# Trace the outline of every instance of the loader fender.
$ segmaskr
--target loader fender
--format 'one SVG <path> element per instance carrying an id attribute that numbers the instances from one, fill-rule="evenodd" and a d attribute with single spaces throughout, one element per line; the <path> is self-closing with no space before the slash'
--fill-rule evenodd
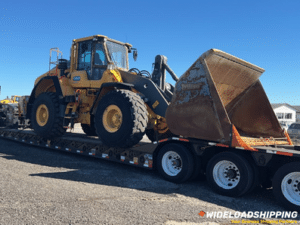
<path id="1" fill-rule="evenodd" d="M 169 103 L 158 88 L 158 87 L 151 79 L 129 73 L 124 71 L 120 71 L 121 75 L 122 75 L 123 81 L 134 85 L 134 89 L 136 90 L 145 96 L 147 105 L 153 110 L 153 112 L 160 116 L 165 117 L 167 107 L 168 107 Z"/>
<path id="2" fill-rule="evenodd" d="M 100 99 L 101 99 L 105 92 L 103 91 L 106 89 L 110 89 L 114 88 L 119 89 L 131 90 L 132 86 L 133 88 L 134 86 L 133 84 L 125 83 L 113 82 L 110 82 L 102 84 L 94 102 L 91 108 L 90 113 L 94 115 L 96 112 L 97 106 Z"/>
<path id="3" fill-rule="evenodd" d="M 59 99 L 61 99 L 63 98 L 63 94 L 61 88 L 58 77 L 56 76 L 46 76 L 39 80 L 39 81 L 35 86 L 32 91 L 28 102 L 27 105 L 27 109 L 26 118 L 29 119 L 31 118 L 31 112 L 33 104 L 35 100 L 39 95 L 47 90 L 47 88 L 52 87 L 54 86 L 55 90 L 51 92 L 56 92 L 57 96 L 58 94 Z"/>

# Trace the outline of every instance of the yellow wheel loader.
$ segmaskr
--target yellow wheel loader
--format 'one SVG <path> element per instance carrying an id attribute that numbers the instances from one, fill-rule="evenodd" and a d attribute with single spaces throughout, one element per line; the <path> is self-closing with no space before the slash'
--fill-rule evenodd
<path id="1" fill-rule="evenodd" d="M 22 128 L 29 127 L 30 125 L 29 119 L 25 119 L 27 105 L 28 99 L 29 101 L 29 96 L 20 96 L 12 95 L 10 99 L 8 98 L 1 101 L 0 106 L 0 126 L 3 126 L 13 128 L 24 127 Z"/>
<path id="2" fill-rule="evenodd" d="M 259 76 L 263 73 L 263 69 L 219 50 L 212 49 L 204 53 L 179 79 L 167 64 L 167 57 L 160 55 L 156 56 L 153 73 L 134 68 L 129 70 L 128 59 L 128 53 L 132 52 L 136 60 L 137 52 L 130 44 L 117 41 L 102 35 L 96 35 L 73 40 L 70 60 L 59 59 L 56 67 L 36 79 L 27 107 L 26 118 L 31 120 L 32 127 L 38 135 L 47 138 L 62 136 L 69 124 L 80 123 L 85 133 L 89 135 L 98 135 L 105 145 L 113 147 L 129 147 L 138 143 L 146 132 L 150 140 L 154 141 L 172 136 L 179 136 L 214 141 L 229 146 L 241 146 L 247 149 L 251 149 L 253 145 L 261 145 L 272 137 L 278 143 L 290 143 L 288 135 L 282 130 L 259 80 Z M 175 87 L 165 82 L 166 70 L 176 82 Z"/>
<path id="3" fill-rule="evenodd" d="M 132 52 L 136 60 L 137 52 L 130 44 L 117 41 L 102 35 L 95 35 L 89 37 L 72 40 L 70 61 L 59 59 L 56 67 L 37 78 L 29 100 L 26 117 L 31 120 L 31 124 L 36 133 L 46 138 L 50 138 L 63 135 L 69 124 L 80 123 L 86 135 L 98 135 L 105 145 L 112 146 L 129 147 L 138 143 L 142 138 L 146 131 L 151 140 L 170 134 L 164 117 L 166 109 L 172 97 L 173 86 L 165 83 L 165 71 L 168 70 L 177 81 L 178 79 L 174 73 L 166 64 L 166 58 L 158 55 L 156 59 L 155 69 L 152 75 L 146 71 L 140 71 L 135 68 L 129 70 L 128 59 L 128 53 Z"/>
<path id="4" fill-rule="evenodd" d="M 8 97 L 5 99 L 0 101 L 0 104 L 17 103 L 20 101 L 20 97 L 22 96 L 12 95 L 10 99 Z"/>
<path id="5" fill-rule="evenodd" d="M 17 124 L 18 119 L 16 116 L 18 113 L 18 109 L 17 104 L 19 101 L 20 100 L 20 96 L 12 95 L 10 99 L 7 95 L 7 98 L 0 101 L 0 126 L 5 126 L 10 127 L 15 124 Z"/>

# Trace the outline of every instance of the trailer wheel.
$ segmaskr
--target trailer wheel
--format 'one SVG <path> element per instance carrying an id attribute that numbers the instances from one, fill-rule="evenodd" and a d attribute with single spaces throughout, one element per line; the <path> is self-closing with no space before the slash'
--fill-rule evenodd
<path id="1" fill-rule="evenodd" d="M 99 103 L 95 116 L 95 123 L 96 131 L 99 137 L 105 145 L 112 147 L 130 147 L 138 143 L 142 138 L 145 133 L 148 121 L 147 108 L 140 96 L 133 92 L 128 90 L 118 90 L 110 92 L 103 97 Z"/>
<path id="2" fill-rule="evenodd" d="M 189 150 L 182 145 L 174 143 L 169 143 L 171 144 L 167 144 L 160 149 L 157 156 L 157 168 L 159 173 L 167 180 L 176 183 L 182 183 L 190 178 L 194 170 L 194 163 L 192 155 Z"/>
<path id="3" fill-rule="evenodd" d="M 37 134 L 45 138 L 49 138 L 61 136 L 65 133 L 66 129 L 63 126 L 63 118 L 59 116 L 59 102 L 58 98 L 56 94 L 51 92 L 46 92 L 39 95 L 37 99 L 34 101 L 32 113 L 31 120 L 32 127 Z"/>
<path id="4" fill-rule="evenodd" d="M 273 192 L 277 200 L 281 203 L 287 208 L 291 210 L 296 210 L 300 212 L 300 162 L 292 162 L 280 167 L 273 177 Z"/>
<path id="5" fill-rule="evenodd" d="M 252 186 L 254 181 L 254 177 L 253 170 L 251 166 L 247 160 L 243 157 L 235 153 L 229 152 L 224 152 L 216 155 L 209 161 L 207 167 L 206 172 L 207 180 L 212 189 L 218 193 L 224 195 L 234 197 L 240 196 L 246 193 Z"/>

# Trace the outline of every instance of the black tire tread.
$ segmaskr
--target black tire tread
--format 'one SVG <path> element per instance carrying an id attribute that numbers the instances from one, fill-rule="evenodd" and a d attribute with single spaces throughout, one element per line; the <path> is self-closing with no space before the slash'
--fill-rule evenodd
<path id="1" fill-rule="evenodd" d="M 125 147 L 130 147 L 138 143 L 143 137 L 144 136 L 148 121 L 148 115 L 147 108 L 144 102 L 140 96 L 135 93 L 131 91 L 125 90 L 117 90 L 119 91 L 128 98 L 129 102 L 132 104 L 134 112 L 133 114 L 135 115 L 133 131 L 129 138 L 128 138 L 124 144 Z"/>
<path id="2" fill-rule="evenodd" d="M 46 93 L 42 93 L 37 99 L 41 97 L 43 95 L 44 97 L 44 95 L 49 97 L 54 105 L 55 113 L 55 119 L 53 124 L 51 127 L 51 129 L 46 132 L 42 133 L 38 133 L 35 131 L 37 134 L 45 138 L 52 138 L 61 136 L 66 132 L 66 128 L 63 127 L 63 118 L 59 117 L 59 108 L 60 110 L 59 104 L 59 100 L 56 94 L 57 93 L 49 92 L 44 92 Z M 31 120 L 34 121 L 35 121 L 36 114 L 32 113 Z"/>
<path id="3" fill-rule="evenodd" d="M 137 94 L 129 90 L 118 89 L 120 90 L 115 90 L 110 92 L 106 94 L 103 98 L 110 99 L 110 97 L 114 97 L 119 94 L 118 98 L 122 98 L 128 105 L 126 106 L 130 107 L 131 111 L 133 126 L 131 133 L 128 135 L 126 135 L 127 139 L 118 140 L 118 142 L 114 141 L 113 145 L 110 147 L 112 147 L 116 146 L 125 148 L 130 147 L 138 143 L 143 137 L 144 136 L 148 121 L 148 115 L 147 108 L 144 102 L 141 97 Z M 98 126 L 96 125 L 96 132 L 98 135 L 101 140 L 101 131 L 100 131 Z M 97 118 L 95 116 L 95 125 L 96 123 L 97 124 L 96 120 Z M 105 142 L 105 140 L 101 141 Z"/>

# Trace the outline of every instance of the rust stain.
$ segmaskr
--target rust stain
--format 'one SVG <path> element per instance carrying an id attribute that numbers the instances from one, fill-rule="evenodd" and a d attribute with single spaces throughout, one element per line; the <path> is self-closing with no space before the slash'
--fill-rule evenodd
<path id="1" fill-rule="evenodd" d="M 210 96 L 209 87 L 208 83 L 207 82 L 206 75 L 203 66 L 200 61 L 198 59 L 191 69 L 187 71 L 185 76 L 184 79 L 180 79 L 177 83 L 176 86 L 176 91 L 178 95 L 178 100 L 173 104 L 182 104 L 186 102 L 188 102 L 200 95 L 201 96 Z"/>
<path id="2" fill-rule="evenodd" d="M 221 142 L 229 142 L 229 132 L 227 137 L 225 137 L 220 122 L 216 108 L 211 95 L 211 90 L 205 67 L 199 58 L 184 75 L 180 78 L 175 87 L 175 91 L 171 103 L 166 112 L 166 117 L 169 128 L 174 134 L 181 135 L 187 137 L 202 138 L 200 139 L 215 140 Z"/>

